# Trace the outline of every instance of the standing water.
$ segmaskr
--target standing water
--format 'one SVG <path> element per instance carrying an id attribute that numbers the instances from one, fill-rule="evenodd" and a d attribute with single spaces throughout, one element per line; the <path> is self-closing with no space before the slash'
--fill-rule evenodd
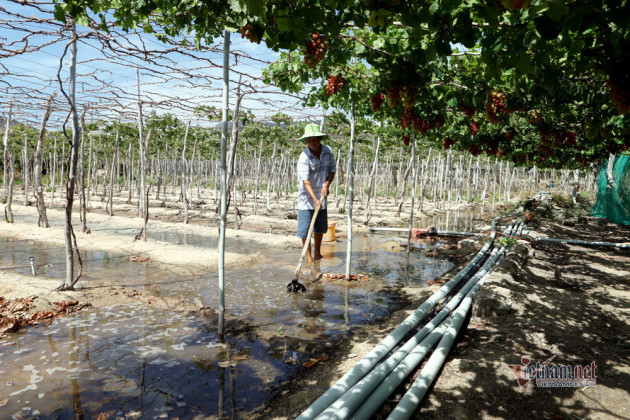
<path id="1" fill-rule="evenodd" d="M 255 265 L 226 270 L 226 317 L 254 326 L 246 337 L 233 336 L 220 343 L 214 325 L 200 312 L 185 313 L 140 303 L 122 304 L 105 308 L 94 308 L 10 335 L 0 342 L 0 413 L 2 418 L 95 418 L 101 413 L 127 418 L 177 418 L 243 416 L 261 406 L 273 386 L 288 379 L 308 356 L 293 348 L 274 347 L 268 344 L 268 337 L 295 337 L 299 339 L 324 342 L 353 328 L 379 319 L 396 304 L 395 295 L 383 288 L 402 284 L 423 286 L 452 267 L 452 262 L 427 258 L 419 253 L 412 253 L 408 260 L 405 252 L 384 252 L 380 246 L 391 237 L 369 235 L 356 238 L 352 272 L 370 275 L 370 281 L 347 286 L 324 280 L 317 273 L 342 273 L 345 266 L 345 243 L 323 245 L 324 258 L 299 276 L 308 289 L 304 295 L 287 295 L 286 288 L 298 257 L 296 250 L 266 249 L 264 258 Z M 95 281 L 135 288 L 170 302 L 199 300 L 209 307 L 218 307 L 216 271 L 187 276 L 174 273 L 155 263 L 135 263 L 122 256 L 96 251 L 83 252 L 84 276 L 77 286 L 88 290 Z M 0 257 L 2 268 L 30 275 L 29 257 L 35 257 L 38 276 L 50 278 L 52 290 L 63 275 L 64 247 L 46 246 L 25 241 L 5 241 Z M 202 243 L 204 239 L 189 235 L 185 240 L 188 244 Z M 163 235 L 164 240 L 181 241 L 179 237 Z M 297 364 L 285 363 L 292 358 Z"/>

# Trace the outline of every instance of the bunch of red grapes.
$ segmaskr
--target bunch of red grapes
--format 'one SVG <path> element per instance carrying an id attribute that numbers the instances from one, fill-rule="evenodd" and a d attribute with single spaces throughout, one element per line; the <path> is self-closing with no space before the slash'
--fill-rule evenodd
<path id="1" fill-rule="evenodd" d="M 529 122 L 532 124 L 537 124 L 540 120 L 540 114 L 535 110 L 531 110 L 529 116 Z"/>
<path id="2" fill-rule="evenodd" d="M 414 108 L 404 108 L 403 113 L 400 118 L 401 128 L 405 131 L 408 127 L 412 126 L 415 131 L 420 134 L 425 134 L 426 132 L 434 127 L 432 124 L 427 121 L 420 118 L 415 112 Z"/>
<path id="3" fill-rule="evenodd" d="M 259 42 L 258 38 L 254 33 L 254 25 L 251 23 L 247 23 L 244 27 L 240 28 L 239 29 L 240 34 L 241 32 L 242 38 L 246 38 L 251 42 Z"/>
<path id="4" fill-rule="evenodd" d="M 418 88 L 409 86 L 405 86 L 399 89 L 399 95 L 404 108 L 412 108 L 416 101 L 418 92 Z"/>
<path id="5" fill-rule="evenodd" d="M 516 130 L 512 128 L 506 134 L 507 139 L 511 142 L 511 140 L 512 142 L 517 134 Z"/>
<path id="6" fill-rule="evenodd" d="M 416 125 L 416 121 L 418 118 L 413 108 L 404 108 L 403 113 L 400 118 L 400 122 L 402 130 L 406 130 L 410 125 Z"/>
<path id="7" fill-rule="evenodd" d="M 403 135 L 402 139 L 405 146 L 409 146 L 410 142 L 411 136 L 407 134 Z"/>
<path id="8" fill-rule="evenodd" d="M 543 145 L 551 145 L 552 141 L 552 137 L 554 136 L 554 132 L 549 129 L 545 128 L 541 128 L 539 131 L 540 138 Z"/>
<path id="9" fill-rule="evenodd" d="M 546 156 L 550 155 L 553 153 L 552 149 L 548 146 L 544 144 L 539 144 L 537 148 L 538 151 L 541 156 L 546 160 Z"/>
<path id="10" fill-rule="evenodd" d="M 460 110 L 462 110 L 466 116 L 466 117 L 471 118 L 473 117 L 475 112 L 475 108 L 471 106 L 462 104 L 462 105 L 459 106 Z"/>
<path id="11" fill-rule="evenodd" d="M 528 9 L 531 5 L 532 0 L 499 0 L 503 6 L 509 10 L 510 11 L 523 9 Z"/>
<path id="12" fill-rule="evenodd" d="M 471 124 L 468 125 L 468 130 L 471 135 L 475 136 L 479 131 L 480 127 L 480 123 L 478 122 L 474 119 L 472 119 Z"/>
<path id="13" fill-rule="evenodd" d="M 443 127 L 445 123 L 445 119 L 443 115 L 438 115 L 435 120 L 435 124 L 437 128 L 439 128 Z"/>
<path id="14" fill-rule="evenodd" d="M 399 83 L 395 81 L 394 85 L 386 89 L 386 97 L 388 105 L 392 108 L 396 108 L 401 102 L 404 108 L 412 108 L 416 102 L 419 91 L 419 88 L 410 86 L 403 86 L 401 87 Z"/>
<path id="15" fill-rule="evenodd" d="M 449 137 L 445 137 L 442 141 L 442 144 L 445 150 L 448 150 L 451 146 L 455 144 L 455 141 L 453 140 Z"/>
<path id="16" fill-rule="evenodd" d="M 305 46 L 306 50 L 305 54 L 304 59 L 305 64 L 311 68 L 315 68 L 318 63 L 323 60 L 325 55 L 328 48 L 328 42 L 325 34 L 313 33 L 311 36 L 311 40 L 308 41 Z"/>
<path id="17" fill-rule="evenodd" d="M 619 114 L 627 114 L 630 110 L 630 92 L 609 83 L 610 92 L 611 98 Z"/>
<path id="18" fill-rule="evenodd" d="M 339 74 L 336 76 L 332 75 L 328 78 L 326 86 L 326 91 L 327 95 L 333 95 L 337 93 L 343 86 L 345 81 L 341 74 Z"/>
<path id="19" fill-rule="evenodd" d="M 505 112 L 506 107 L 507 103 L 507 99 L 506 95 L 502 92 L 497 90 L 492 90 L 489 95 L 489 101 L 485 105 L 486 113 L 486 117 L 488 121 L 492 123 L 496 123 L 499 118 L 499 114 Z"/>
<path id="20" fill-rule="evenodd" d="M 491 138 L 486 142 L 485 147 L 485 151 L 487 155 L 496 155 L 499 149 L 499 143 L 497 139 L 495 138 Z"/>
<path id="21" fill-rule="evenodd" d="M 386 89 L 386 97 L 388 105 L 392 108 L 393 108 L 397 107 L 400 103 L 399 89 L 396 85 L 392 87 Z"/>
<path id="22" fill-rule="evenodd" d="M 479 155 L 482 151 L 481 146 L 478 144 L 472 144 L 468 146 L 467 149 L 473 156 L 475 156 Z"/>
<path id="23" fill-rule="evenodd" d="M 433 125 L 428 122 L 429 121 L 423 120 L 422 120 L 418 117 L 413 121 L 414 129 L 414 130 L 420 134 L 424 134 L 429 130 L 433 128 Z"/>
<path id="24" fill-rule="evenodd" d="M 380 94 L 374 95 L 370 97 L 371 105 L 372 103 L 372 108 L 373 112 L 375 112 L 379 110 L 382 105 L 383 102 L 385 98 L 385 94 L 381 93 Z"/>
<path id="25" fill-rule="evenodd" d="M 570 146 L 575 146 L 578 135 L 577 131 L 556 131 L 556 142 L 554 146 L 558 147 L 559 146 L 565 143 Z"/>

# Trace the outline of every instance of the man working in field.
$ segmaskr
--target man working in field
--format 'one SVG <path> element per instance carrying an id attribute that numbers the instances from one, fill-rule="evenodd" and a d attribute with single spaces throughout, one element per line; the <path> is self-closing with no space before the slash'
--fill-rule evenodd
<path id="1" fill-rule="evenodd" d="M 303 136 L 298 140 L 304 142 L 308 145 L 300 155 L 297 166 L 299 186 L 298 195 L 298 225 L 297 236 L 302 239 L 303 247 L 307 239 L 308 230 L 317 206 L 321 205 L 314 227 L 314 253 L 311 257 L 310 237 L 306 256 L 308 265 L 321 258 L 321 245 L 323 234 L 328 230 L 326 197 L 329 192 L 329 187 L 335 175 L 336 170 L 334 157 L 331 148 L 320 142 L 329 136 L 321 132 L 317 124 L 306 124 Z M 323 202 L 318 201 L 320 197 L 324 197 Z"/>

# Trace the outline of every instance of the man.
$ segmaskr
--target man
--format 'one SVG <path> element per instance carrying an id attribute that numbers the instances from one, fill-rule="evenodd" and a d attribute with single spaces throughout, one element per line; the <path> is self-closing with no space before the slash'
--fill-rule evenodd
<path id="1" fill-rule="evenodd" d="M 297 166 L 299 186 L 298 195 L 298 225 L 297 236 L 302 239 L 303 247 L 306 242 L 309 227 L 316 207 L 321 204 L 315 223 L 313 232 L 314 242 L 314 252 L 312 257 L 310 239 L 306 255 L 308 265 L 314 261 L 321 259 L 321 245 L 322 239 L 328 228 L 326 199 L 320 203 L 319 198 L 328 196 L 329 187 L 335 175 L 336 170 L 334 157 L 331 148 L 320 142 L 329 136 L 321 132 L 317 124 L 306 124 L 304 134 L 298 141 L 305 142 L 307 146 L 300 155 Z"/>

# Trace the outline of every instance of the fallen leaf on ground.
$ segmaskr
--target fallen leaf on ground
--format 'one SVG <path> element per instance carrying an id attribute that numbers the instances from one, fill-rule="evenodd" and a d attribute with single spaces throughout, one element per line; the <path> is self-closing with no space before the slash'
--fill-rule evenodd
<path id="1" fill-rule="evenodd" d="M 0 319 L 0 334 L 3 334 L 18 331 L 20 327 L 20 323 L 14 318 L 4 318 Z"/>
<path id="2" fill-rule="evenodd" d="M 58 312 L 65 311 L 67 311 L 69 307 L 75 306 L 79 304 L 79 301 L 63 301 L 59 302 L 53 302 L 54 306 L 55 304 Z"/>
<path id="3" fill-rule="evenodd" d="M 308 360 L 303 363 L 303 366 L 307 368 L 311 368 L 314 364 L 315 366 L 316 361 L 312 360 Z"/>
<path id="4" fill-rule="evenodd" d="M 335 280 L 339 279 L 343 280 L 347 279 L 345 274 L 337 273 L 328 273 L 324 275 L 326 276 L 325 277 L 330 280 Z M 369 279 L 369 275 L 353 274 L 354 275 L 350 275 L 349 280 L 354 281 L 360 281 L 358 280 L 368 281 Z"/>

